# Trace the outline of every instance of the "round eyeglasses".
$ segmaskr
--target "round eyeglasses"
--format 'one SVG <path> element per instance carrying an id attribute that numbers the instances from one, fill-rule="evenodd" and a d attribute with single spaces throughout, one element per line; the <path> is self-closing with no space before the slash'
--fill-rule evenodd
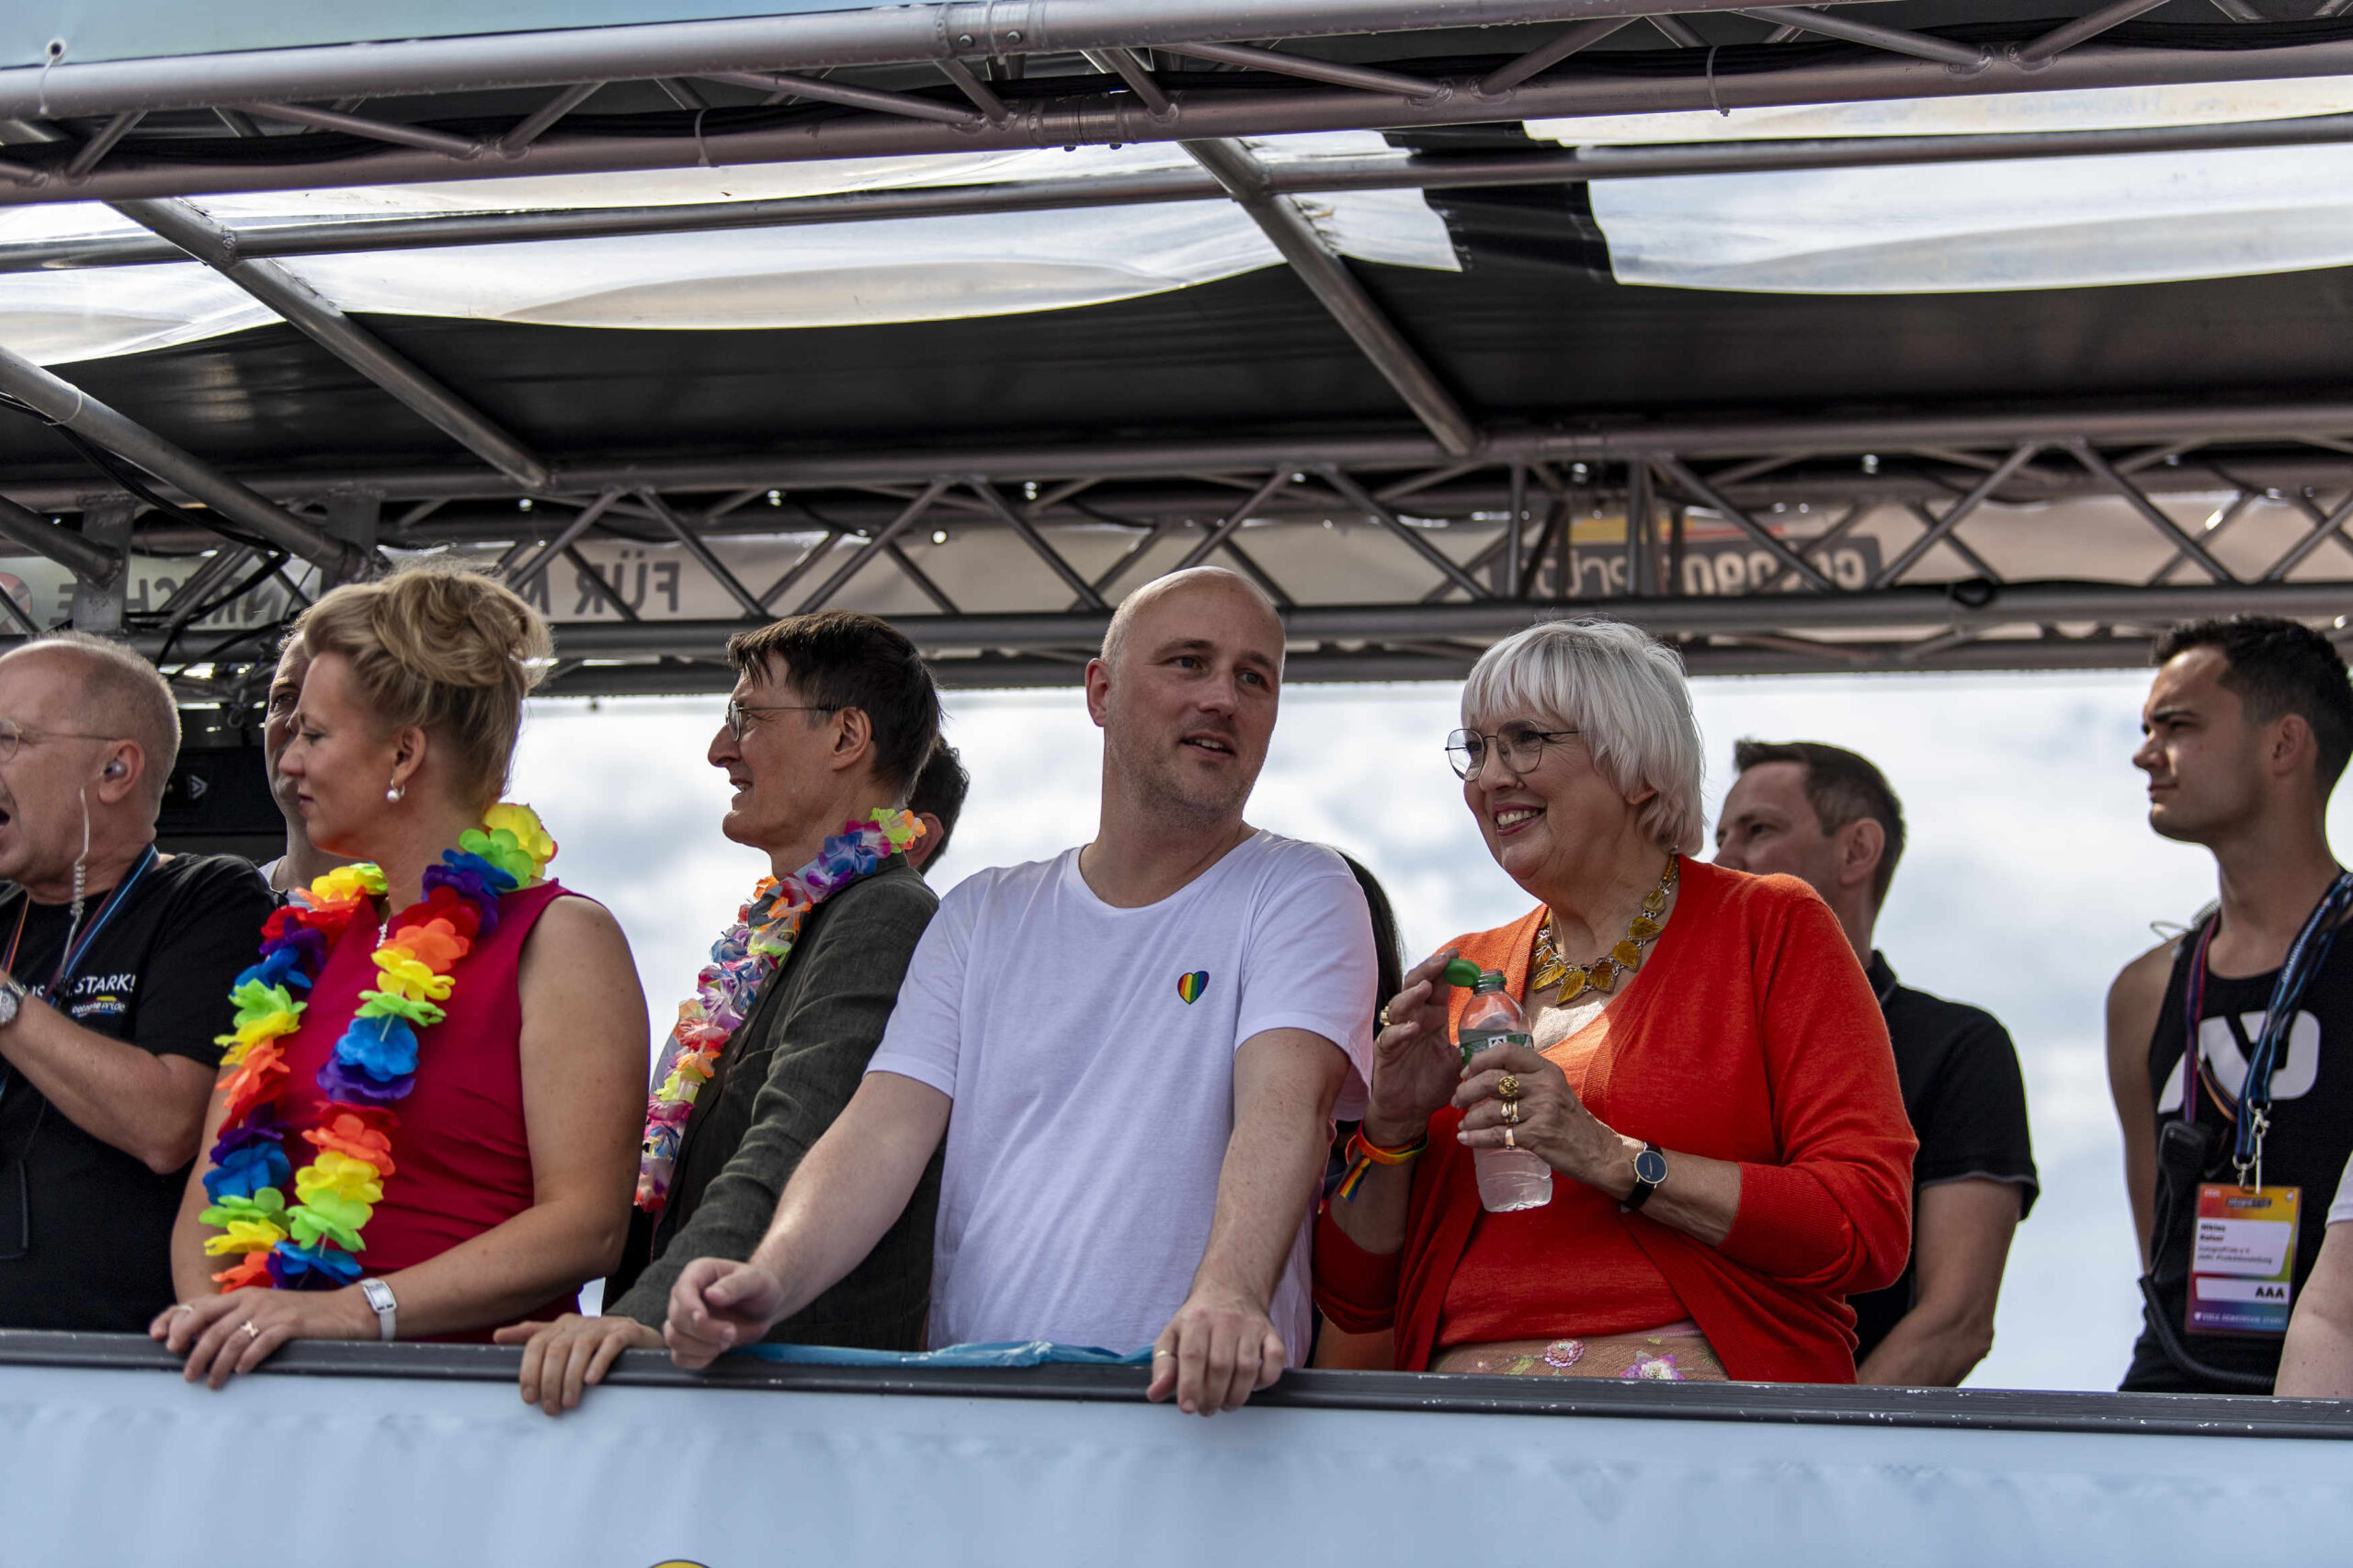
<path id="1" fill-rule="evenodd" d="M 1495 735 L 1461 728 L 1450 734 L 1446 748 L 1450 766 L 1459 777 L 1468 781 L 1482 770 L 1491 752 L 1498 754 L 1510 772 L 1523 776 L 1539 766 L 1546 746 L 1581 733 L 1576 728 L 1546 732 L 1522 721 L 1506 724 Z"/>
<path id="2" fill-rule="evenodd" d="M 28 729 L 11 719 L 0 718 L 0 765 L 14 759 L 22 745 L 51 739 L 83 739 L 104 742 L 115 741 L 122 737 L 87 733 Z"/>

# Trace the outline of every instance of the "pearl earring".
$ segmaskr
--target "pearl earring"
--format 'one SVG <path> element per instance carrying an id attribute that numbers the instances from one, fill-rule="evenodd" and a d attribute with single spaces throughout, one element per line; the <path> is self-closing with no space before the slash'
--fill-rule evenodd
<path id="1" fill-rule="evenodd" d="M 396 783 L 388 789 L 385 794 L 385 799 L 388 803 L 397 803 L 403 799 L 404 791 L 401 786 Z"/>

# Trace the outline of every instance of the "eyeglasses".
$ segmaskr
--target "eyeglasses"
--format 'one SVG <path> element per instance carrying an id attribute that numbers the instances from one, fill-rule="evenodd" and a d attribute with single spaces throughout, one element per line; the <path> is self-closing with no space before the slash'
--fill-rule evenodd
<path id="1" fill-rule="evenodd" d="M 756 722 L 755 716 L 785 711 L 836 712 L 841 710 L 844 705 L 835 704 L 796 705 L 749 705 L 731 697 L 726 706 L 723 722 L 733 736 L 740 744 Z M 6 761 L 5 755 L 0 755 L 0 761 Z"/>
<path id="2" fill-rule="evenodd" d="M 1579 730 L 1541 731 L 1526 722 L 1506 723 L 1496 734 L 1489 735 L 1463 728 L 1451 733 L 1446 749 L 1450 765 L 1459 777 L 1467 780 L 1479 773 L 1493 748 L 1499 752 L 1507 769 L 1523 776 L 1540 765 L 1546 745 L 1580 734 Z"/>
<path id="3" fill-rule="evenodd" d="M 85 733 L 53 731 L 28 731 L 11 719 L 0 718 L 0 765 L 12 760 L 25 743 L 38 744 L 42 740 L 66 738 L 110 742 L 122 737 Z"/>

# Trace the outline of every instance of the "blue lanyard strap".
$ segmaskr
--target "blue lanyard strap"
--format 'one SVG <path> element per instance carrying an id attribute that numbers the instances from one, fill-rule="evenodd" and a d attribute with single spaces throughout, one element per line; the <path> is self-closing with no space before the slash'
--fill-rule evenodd
<path id="1" fill-rule="evenodd" d="M 86 954 L 118 912 L 126 903 L 137 881 L 158 857 L 152 842 L 121 882 L 109 894 L 97 917 L 76 942 L 69 930 L 67 949 L 62 952 L 58 968 L 50 983 L 40 989 L 44 1000 L 54 1004 Z"/>
<path id="2" fill-rule="evenodd" d="M 2302 994 L 2331 951 L 2340 920 L 2353 905 L 2353 872 L 2340 871 L 2302 925 L 2284 958 L 2268 1001 L 2265 1019 L 2238 1096 L 2234 1162 L 2243 1186 L 2259 1186 L 2263 1142 L 2268 1129 L 2272 1079 L 2282 1060 Z M 2185 1119 L 2194 1119 L 2195 1082 L 2202 1059 L 2200 1039 L 2208 949 L 2218 916 L 2201 933 L 2193 956 L 2188 988 L 2188 1025 L 2184 1073 Z"/>

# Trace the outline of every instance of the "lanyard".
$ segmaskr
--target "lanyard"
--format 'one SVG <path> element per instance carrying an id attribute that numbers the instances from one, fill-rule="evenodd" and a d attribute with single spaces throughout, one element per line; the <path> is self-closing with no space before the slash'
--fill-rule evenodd
<path id="1" fill-rule="evenodd" d="M 2340 871 L 2306 919 L 2282 961 L 2268 1001 L 2263 1029 L 2256 1043 L 2239 1095 L 2233 1162 L 2244 1189 L 2260 1187 L 2263 1143 L 2268 1131 L 2272 1079 L 2280 1062 L 2303 991 L 2324 962 L 2333 944 L 2339 920 L 2353 904 L 2353 872 Z M 2202 1021 L 2208 949 L 2219 915 L 2204 926 L 2193 953 L 2185 1000 L 2188 1018 L 2184 1079 L 2184 1120 L 2195 1121 L 2196 1086 L 2205 1069 L 2199 1028 Z M 2217 1109 L 2229 1118 L 2218 1084 L 2214 1086 Z"/>
<path id="2" fill-rule="evenodd" d="M 158 857 L 152 842 L 121 882 L 108 895 L 97 918 L 76 941 L 75 933 L 69 929 L 55 973 L 47 985 L 38 988 L 44 1000 L 54 1004 L 93 945 L 125 903 L 139 880 Z M 9 959 L 14 960 L 13 943 Z"/>

